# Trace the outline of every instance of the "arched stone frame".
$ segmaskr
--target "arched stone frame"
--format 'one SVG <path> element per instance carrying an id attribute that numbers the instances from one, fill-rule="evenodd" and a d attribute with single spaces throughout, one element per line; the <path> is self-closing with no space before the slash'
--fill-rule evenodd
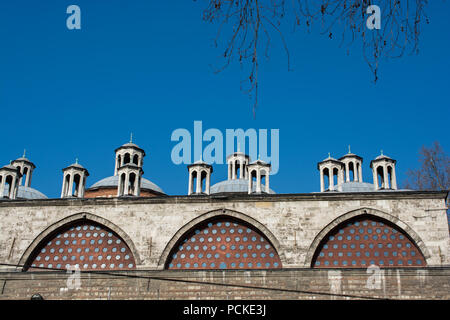
<path id="1" fill-rule="evenodd" d="M 414 230 L 405 223 L 398 218 L 382 211 L 376 209 L 368 208 L 361 208 L 346 213 L 340 216 L 335 219 L 321 230 L 314 239 L 308 250 L 304 263 L 304 267 L 311 267 L 312 260 L 317 249 L 321 242 L 328 233 L 334 228 L 340 224 L 354 217 L 366 214 L 372 215 L 376 217 L 382 218 L 392 223 L 397 227 L 404 231 L 414 242 L 417 246 L 423 255 L 426 260 L 426 263 L 429 264 L 430 262 L 431 255 L 428 249 L 422 240 Z"/>
<path id="2" fill-rule="evenodd" d="M 95 222 L 104 226 L 110 229 L 119 235 L 127 245 L 131 251 L 135 260 L 136 265 L 141 265 L 141 260 L 139 254 L 133 242 L 129 236 L 119 227 L 108 220 L 99 216 L 88 213 L 79 213 L 67 217 L 62 219 L 57 222 L 52 224 L 39 234 L 32 242 L 25 251 L 19 261 L 19 266 L 24 266 L 31 255 L 44 239 L 60 228 L 68 224 L 73 223 L 77 221 L 83 220 L 87 220 Z"/>
<path id="3" fill-rule="evenodd" d="M 193 219 L 184 225 L 178 230 L 167 244 L 164 249 L 162 253 L 158 262 L 158 269 L 163 269 L 171 251 L 177 242 L 189 231 L 195 226 L 200 223 L 211 218 L 222 216 L 229 216 L 234 218 L 239 219 L 253 226 L 264 235 L 275 249 L 281 261 L 282 267 L 286 262 L 286 260 L 283 251 L 280 250 L 280 246 L 279 242 L 269 229 L 258 221 L 251 217 L 245 214 L 235 211 L 227 209 L 218 209 L 203 214 Z"/>

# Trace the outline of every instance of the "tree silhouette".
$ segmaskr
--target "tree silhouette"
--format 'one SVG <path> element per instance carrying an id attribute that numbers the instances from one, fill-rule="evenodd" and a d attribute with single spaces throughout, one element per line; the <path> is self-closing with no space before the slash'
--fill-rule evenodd
<path id="1" fill-rule="evenodd" d="M 219 24 L 217 35 L 214 42 L 216 46 L 223 45 L 223 56 L 225 63 L 215 71 L 220 72 L 234 60 L 238 61 L 243 67 L 248 67 L 248 72 L 241 83 L 241 89 L 254 97 L 253 111 L 254 115 L 258 104 L 258 69 L 260 61 L 260 54 L 268 56 L 271 40 L 274 34 L 280 38 L 287 56 L 287 66 L 290 70 L 290 57 L 288 47 L 280 27 L 283 19 L 292 24 L 294 31 L 300 28 L 305 28 L 309 31 L 317 23 L 323 34 L 330 38 L 334 37 L 334 31 L 341 39 L 341 46 L 349 46 L 357 40 L 361 43 L 364 58 L 373 74 L 375 83 L 377 81 L 379 64 L 381 58 L 401 57 L 407 51 L 417 54 L 422 23 L 428 22 L 424 9 L 429 0 L 289 0 L 208 0 L 208 4 L 203 14 L 203 20 Z M 381 29 L 369 28 L 368 18 L 374 13 L 367 8 L 374 4 L 381 8 Z"/>

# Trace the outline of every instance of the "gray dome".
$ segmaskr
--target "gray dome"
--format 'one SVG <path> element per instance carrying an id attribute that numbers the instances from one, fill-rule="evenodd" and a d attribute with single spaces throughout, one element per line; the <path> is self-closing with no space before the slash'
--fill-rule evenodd
<path id="1" fill-rule="evenodd" d="M 340 192 L 397 192 L 406 191 L 410 191 L 412 190 L 404 189 L 381 189 L 375 190 L 375 188 L 374 184 L 370 183 L 362 182 L 355 182 L 351 181 L 353 182 L 346 182 L 341 184 L 337 186 L 335 191 L 336 191 L 340 190 L 338 188 L 342 187 L 342 191 Z"/>
<path id="2" fill-rule="evenodd" d="M 110 176 L 99 181 L 92 185 L 89 189 L 101 187 L 116 187 L 118 186 L 119 176 Z M 165 194 L 164 193 L 164 191 L 158 186 L 152 182 L 142 177 L 141 180 L 141 189 L 153 190 L 154 191 Z"/>
<path id="3" fill-rule="evenodd" d="M 32 199 L 30 200 L 39 199 L 49 199 L 44 194 L 37 190 L 30 187 L 20 186 L 19 185 L 17 194 L 16 199 Z M 4 196 L 8 196 L 8 191 L 6 188 L 4 191 Z"/>
<path id="4" fill-rule="evenodd" d="M 210 192 L 211 194 L 227 192 L 243 192 L 248 193 L 248 180 L 246 179 L 236 179 L 232 180 L 227 180 L 217 183 L 212 186 L 211 185 Z M 254 182 L 252 187 L 253 191 L 256 191 L 256 185 Z M 268 189 L 270 194 L 275 194 L 275 193 L 272 189 Z M 265 191 L 265 186 L 261 184 L 261 189 Z"/>
<path id="5" fill-rule="evenodd" d="M 337 187 L 342 187 L 342 192 L 374 192 L 375 188 L 373 184 L 364 182 L 346 182 L 341 184 Z"/>

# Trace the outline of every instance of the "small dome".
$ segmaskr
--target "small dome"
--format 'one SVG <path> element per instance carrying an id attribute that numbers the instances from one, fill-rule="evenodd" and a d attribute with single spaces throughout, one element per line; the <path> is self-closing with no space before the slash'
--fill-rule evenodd
<path id="1" fill-rule="evenodd" d="M 118 185 L 119 180 L 119 176 L 110 176 L 99 181 L 92 185 L 89 189 L 95 188 L 108 187 L 117 187 Z M 141 178 L 141 189 L 143 189 L 152 190 L 160 193 L 165 194 L 163 190 L 158 186 L 149 180 L 145 179 L 146 178 Z"/>
<path id="2" fill-rule="evenodd" d="M 342 192 L 373 192 L 375 191 L 375 187 L 373 184 L 364 182 L 346 182 L 339 185 L 338 184 L 338 188 L 342 186 Z"/>
<path id="3" fill-rule="evenodd" d="M 376 160 L 383 159 L 391 159 L 391 160 L 393 159 L 388 156 L 382 154 L 378 156 L 374 159 Z"/>
<path id="4" fill-rule="evenodd" d="M 235 179 L 231 180 L 227 180 L 217 183 L 212 186 L 211 187 L 210 192 L 211 194 L 227 192 L 234 193 L 248 193 L 248 180 L 246 179 Z M 252 187 L 253 191 L 256 191 L 256 185 L 254 182 Z M 275 194 L 275 193 L 272 189 L 268 189 L 270 194 Z M 265 191 L 265 186 L 261 184 L 261 189 Z"/>
<path id="5" fill-rule="evenodd" d="M 346 182 L 341 184 L 336 187 L 334 191 L 338 191 L 341 187 L 342 189 L 343 190 L 339 192 L 391 192 L 410 191 L 412 190 L 404 189 L 381 189 L 375 190 L 375 188 L 374 184 L 370 183 L 362 182 L 357 182 L 351 181 L 353 182 Z"/>
<path id="6" fill-rule="evenodd" d="M 81 169 L 85 169 L 83 166 L 78 163 L 74 163 L 69 166 L 70 167 L 76 167 Z"/>
<path id="7" fill-rule="evenodd" d="M 19 185 L 17 194 L 16 199 L 28 199 L 32 200 L 41 199 L 47 199 L 49 198 L 39 191 L 30 187 L 20 186 Z M 8 190 L 4 189 L 4 196 L 8 196 Z"/>
<path id="8" fill-rule="evenodd" d="M 138 145 L 135 144 L 131 142 L 130 142 L 128 143 L 127 143 L 121 146 L 122 147 L 132 147 L 139 148 Z"/>

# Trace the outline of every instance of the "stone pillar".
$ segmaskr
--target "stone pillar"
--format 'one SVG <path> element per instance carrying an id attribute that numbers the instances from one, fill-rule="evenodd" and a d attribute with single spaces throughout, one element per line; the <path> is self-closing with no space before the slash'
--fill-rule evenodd
<path id="1" fill-rule="evenodd" d="M 207 172 L 206 178 L 206 182 L 205 193 L 209 195 L 210 193 L 210 176 L 211 176 L 210 172 Z"/>
<path id="2" fill-rule="evenodd" d="M 345 164 L 346 178 L 346 182 L 349 182 L 350 180 L 349 168 L 349 164 L 347 161 Z"/>
<path id="3" fill-rule="evenodd" d="M 65 195 L 66 179 L 66 175 L 64 173 L 63 177 L 63 181 L 61 193 L 61 197 L 62 199 Z"/>
<path id="4" fill-rule="evenodd" d="M 249 170 L 248 175 L 249 175 L 248 180 L 248 194 L 251 194 L 252 192 L 253 181 L 252 178 L 252 171 Z"/>
<path id="5" fill-rule="evenodd" d="M 118 175 L 117 174 L 118 167 L 119 165 L 118 163 L 119 161 L 117 153 L 116 155 L 115 163 L 114 176 Z"/>
<path id="6" fill-rule="evenodd" d="M 136 196 L 140 196 L 140 176 L 136 176 L 135 179 L 135 184 L 134 188 L 135 192 L 134 195 Z"/>
<path id="7" fill-rule="evenodd" d="M 397 190 L 396 176 L 395 167 L 395 166 L 392 167 L 391 180 L 392 180 L 391 183 L 391 188 L 395 190 Z"/>
<path id="8" fill-rule="evenodd" d="M 266 173 L 266 190 L 265 188 L 266 193 L 269 193 L 270 188 L 269 187 L 269 180 L 270 174 L 268 173 Z"/>
<path id="9" fill-rule="evenodd" d="M 32 175 L 33 171 L 29 169 L 27 174 L 24 186 L 26 187 L 30 187 L 31 183 Z"/>
<path id="10" fill-rule="evenodd" d="M 70 176 L 68 192 L 69 193 L 65 195 L 71 197 L 73 196 L 73 175 L 71 172 Z"/>
<path id="11" fill-rule="evenodd" d="M 2 176 L 4 175 L 0 175 L 0 198 L 1 200 L 4 196 L 5 178 L 6 180 L 6 178 Z"/>
<path id="12" fill-rule="evenodd" d="M 232 176 L 232 168 L 231 161 L 229 161 L 228 164 L 228 180 L 231 180 Z"/>
<path id="13" fill-rule="evenodd" d="M 13 177 L 12 182 L 11 180 L 11 185 L 9 194 L 9 198 L 12 199 L 16 199 L 17 191 L 18 187 L 17 185 L 18 181 L 17 177 Z"/>
<path id="14" fill-rule="evenodd" d="M 128 171 L 125 175 L 125 180 L 124 191 L 124 195 L 128 195 L 129 193 L 129 175 Z"/>
<path id="15" fill-rule="evenodd" d="M 195 193 L 200 194 L 202 192 L 201 187 L 201 172 L 197 171 L 197 173 L 196 188 Z"/>
<path id="16" fill-rule="evenodd" d="M 373 179 L 375 187 L 375 190 L 379 190 L 378 179 L 377 168 L 378 167 L 374 166 L 373 171 Z"/>
<path id="17" fill-rule="evenodd" d="M 390 187 L 389 184 L 389 178 L 386 163 L 383 167 L 383 185 L 384 189 L 388 189 Z"/>
<path id="18" fill-rule="evenodd" d="M 338 177 L 337 182 L 338 180 L 338 185 L 339 191 L 342 191 L 342 185 L 344 182 L 344 173 L 342 169 L 338 171 Z"/>
<path id="19" fill-rule="evenodd" d="M 239 179 L 243 179 L 243 171 L 244 165 L 242 161 L 240 161 L 239 164 L 240 164 L 240 168 Z"/>
<path id="20" fill-rule="evenodd" d="M 189 173 L 188 191 L 188 195 L 191 195 L 192 193 L 192 189 L 193 179 L 192 170 L 190 170 Z"/>
<path id="21" fill-rule="evenodd" d="M 334 190 L 334 175 L 333 168 L 330 168 L 329 166 L 329 190 L 332 191 Z"/>
<path id="22" fill-rule="evenodd" d="M 358 172 L 359 178 L 359 182 L 363 182 L 362 173 L 362 165 L 359 165 Z"/>
<path id="23" fill-rule="evenodd" d="M 233 180 L 236 179 L 236 163 L 234 159 L 232 162 L 232 178 Z"/>
<path id="24" fill-rule="evenodd" d="M 257 193 L 261 193 L 261 171 L 259 170 L 257 170 L 256 187 L 256 191 Z"/>

